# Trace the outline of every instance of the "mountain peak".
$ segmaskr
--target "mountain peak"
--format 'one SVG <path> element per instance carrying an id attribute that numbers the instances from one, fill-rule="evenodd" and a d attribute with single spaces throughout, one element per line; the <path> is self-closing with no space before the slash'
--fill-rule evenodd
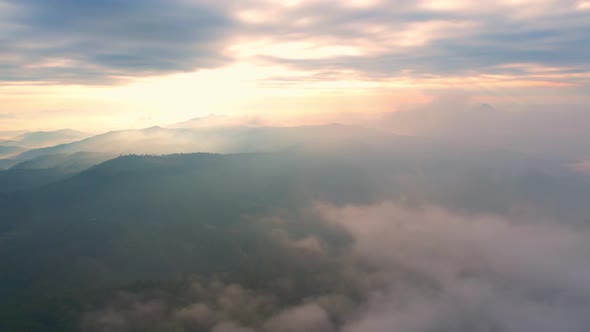
<path id="1" fill-rule="evenodd" d="M 479 105 L 478 110 L 488 112 L 495 112 L 497 111 L 495 107 L 492 105 L 487 103 L 483 103 Z"/>

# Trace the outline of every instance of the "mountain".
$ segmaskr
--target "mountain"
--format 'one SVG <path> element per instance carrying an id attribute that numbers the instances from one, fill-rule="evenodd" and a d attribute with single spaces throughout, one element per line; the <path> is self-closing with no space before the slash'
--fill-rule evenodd
<path id="1" fill-rule="evenodd" d="M 0 140 L 0 146 L 15 146 L 19 143 L 18 142 L 13 140 L 7 139 L 2 139 L 4 140 Z"/>
<path id="2" fill-rule="evenodd" d="M 347 141 L 389 141 L 393 139 L 399 143 L 403 142 L 404 138 L 370 130 L 359 127 L 332 125 L 328 126 L 280 128 L 261 128 L 233 127 L 217 129 L 171 129 L 155 127 L 138 130 L 117 131 L 99 135 L 73 143 L 46 148 L 29 150 L 13 158 L 21 163 L 0 173 L 0 192 L 37 187 L 45 185 L 70 176 L 117 155 L 128 154 L 166 154 L 172 152 L 192 152 L 199 151 L 229 153 L 276 151 L 297 147 L 304 147 L 322 150 L 324 145 L 346 145 Z"/>
<path id="3" fill-rule="evenodd" d="M 113 131 L 71 143 L 27 151 L 15 157 L 15 159 L 25 160 L 40 156 L 65 153 L 88 152 L 119 154 L 162 154 L 200 152 L 223 153 L 233 153 L 275 151 L 293 146 L 308 145 L 318 145 L 364 135 L 369 137 L 381 135 L 385 137 L 390 134 L 361 127 L 336 125 L 319 126 L 285 127 L 239 127 L 205 128 L 196 129 L 190 128 L 170 128 L 154 127 L 136 130 Z"/>
<path id="4" fill-rule="evenodd" d="M 17 155 L 27 149 L 17 146 L 0 146 L 0 159 L 10 158 Z"/>
<path id="5" fill-rule="evenodd" d="M 110 154 L 86 152 L 78 152 L 71 154 L 59 154 L 42 156 L 21 162 L 13 166 L 11 169 L 18 170 L 47 169 L 56 169 L 64 173 L 78 173 L 117 156 Z"/>
<path id="6" fill-rule="evenodd" d="M 69 129 L 61 129 L 63 130 L 29 132 L 13 137 L 12 140 L 19 146 L 29 148 L 38 148 L 47 147 L 59 144 L 69 143 L 88 137 L 89 134 Z"/>
<path id="7" fill-rule="evenodd" d="M 113 155 L 96 153 L 80 152 L 81 153 L 40 156 L 27 161 L 7 160 L 4 162 L 6 166 L 4 170 L 0 170 L 0 193 L 41 187 L 48 184 L 67 178 L 114 157 Z"/>
<path id="8" fill-rule="evenodd" d="M 496 108 L 492 105 L 487 103 L 483 103 L 479 105 L 478 110 L 478 111 L 483 112 L 497 112 Z"/>
<path id="9" fill-rule="evenodd" d="M 17 136 L 27 133 L 27 131 L 22 130 L 18 130 L 16 131 L 0 131 L 0 140 L 5 140 L 10 139 Z"/>
<path id="10" fill-rule="evenodd" d="M 0 159 L 0 170 L 4 170 L 10 168 L 19 163 L 20 162 L 15 160 L 9 159 Z"/>
<path id="11" fill-rule="evenodd" d="M 191 128 L 196 129 L 200 128 L 223 127 L 236 127 L 240 126 L 253 127 L 272 126 L 272 122 L 261 117 L 251 116 L 231 116 L 210 114 L 212 115 L 192 119 L 167 126 L 167 128 Z"/>
<path id="12" fill-rule="evenodd" d="M 304 147 L 323 150 L 325 145 L 346 145 L 347 141 L 355 140 L 375 142 L 381 140 L 385 142 L 393 139 L 399 143 L 403 142 L 404 138 L 370 130 L 359 127 L 332 125 L 328 126 L 279 128 L 261 128 L 233 127 L 217 129 L 171 129 L 155 127 L 138 130 L 117 131 L 99 135 L 73 143 L 46 148 L 29 150 L 15 157 L 20 163 L 8 170 L 0 172 L 0 192 L 37 187 L 45 185 L 70 176 L 117 155 L 128 154 L 166 154 L 172 152 L 193 152 L 197 151 L 233 153 L 276 151 L 297 147 Z"/>

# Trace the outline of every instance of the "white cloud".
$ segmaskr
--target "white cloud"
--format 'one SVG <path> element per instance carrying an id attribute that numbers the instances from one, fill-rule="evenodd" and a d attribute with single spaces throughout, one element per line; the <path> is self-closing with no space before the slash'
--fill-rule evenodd
<path id="1" fill-rule="evenodd" d="M 245 327 L 240 326 L 234 323 L 228 322 L 223 322 L 214 326 L 211 332 L 255 332 L 253 329 Z"/>
<path id="2" fill-rule="evenodd" d="M 586 261 L 590 254 L 589 232 L 587 228 L 577 229 L 555 222 L 544 222 L 537 220 L 511 220 L 490 216 L 460 216 L 438 208 L 409 209 L 390 203 L 376 205 L 343 207 L 320 206 L 319 210 L 330 223 L 341 226 L 349 232 L 355 241 L 354 253 L 377 267 L 386 286 L 380 290 L 375 290 L 364 313 L 359 318 L 345 325 L 344 332 L 417 331 L 503 331 L 507 332 L 540 331 L 544 332 L 559 331 L 584 332 L 590 322 L 586 313 L 590 310 L 590 268 Z M 371 280 L 371 274 L 361 274 L 362 280 Z"/>
<path id="3" fill-rule="evenodd" d="M 265 331 L 270 332 L 329 332 L 334 330 L 328 316 L 324 309 L 318 305 L 313 303 L 309 303 L 296 307 L 286 309 L 270 319 L 265 325 Z"/>

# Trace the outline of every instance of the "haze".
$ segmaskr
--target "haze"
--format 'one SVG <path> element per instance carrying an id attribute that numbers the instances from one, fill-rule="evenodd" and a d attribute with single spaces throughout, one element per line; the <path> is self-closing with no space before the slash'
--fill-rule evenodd
<path id="1" fill-rule="evenodd" d="M 0 0 L 0 332 L 32 332 L 586 332 L 590 323 L 590 63 L 590 2 L 583 0 L 506 0 L 496 1 L 316 0 Z"/>

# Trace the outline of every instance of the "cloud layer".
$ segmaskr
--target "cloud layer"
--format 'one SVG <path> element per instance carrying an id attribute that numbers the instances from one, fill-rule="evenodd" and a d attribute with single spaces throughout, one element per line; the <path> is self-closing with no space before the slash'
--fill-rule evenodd
<path id="1" fill-rule="evenodd" d="M 347 323 L 341 331 L 349 332 L 414 331 L 418 332 L 479 331 L 519 332 L 526 331 L 584 331 L 590 322 L 586 314 L 590 308 L 590 284 L 587 277 L 590 271 L 585 261 L 590 249 L 587 242 L 588 228 L 574 229 L 561 223 L 545 223 L 534 220 L 509 220 L 492 216 L 468 217 L 453 214 L 438 208 L 406 209 L 387 202 L 379 205 L 337 208 L 328 206 L 319 208 L 329 221 L 345 228 L 355 239 L 354 253 L 377 267 L 377 273 L 365 274 L 364 280 L 377 279 L 386 286 L 374 292 L 359 318 Z"/>
<path id="2" fill-rule="evenodd" d="M 0 4 L 3 34 L 1 38 L 2 81 L 28 81 L 46 83 L 83 83 L 88 84 L 105 83 L 113 80 L 214 67 L 229 62 L 220 47 L 233 22 L 225 13 L 202 2 L 143 0 L 76 1 L 64 0 L 41 1 L 37 0 L 13 1 L 2 0 Z"/>
<path id="3" fill-rule="evenodd" d="M 307 74 L 294 77 L 274 77 L 268 84 L 291 84 L 295 81 L 321 81 L 332 79 L 409 82 L 434 83 L 442 78 L 476 77 L 491 82 L 505 82 L 519 76 L 523 84 L 587 84 L 589 79 L 588 54 L 589 38 L 587 32 L 590 12 L 584 2 L 571 0 L 519 1 L 460 1 L 352 0 L 337 2 L 330 1 L 226 0 L 215 4 L 201 0 L 95 1 L 54 0 L 50 1 L 27 0 L 21 1 L 1 0 L 0 4 L 3 34 L 0 38 L 1 78 L 6 81 L 73 83 L 101 83 L 124 79 L 216 67 L 235 61 L 248 61 L 260 64 L 280 64 Z"/>
<path id="4" fill-rule="evenodd" d="M 429 80 L 450 76 L 494 75 L 522 76 L 532 80 L 556 79 L 577 76 L 569 74 L 579 74 L 586 83 L 588 70 L 585 48 L 580 49 L 577 45 L 586 45 L 590 42 L 584 32 L 588 26 L 588 13 L 578 8 L 576 1 L 545 1 L 541 4 L 534 2 L 488 1 L 475 3 L 454 1 L 345 1 L 337 4 L 325 1 L 302 1 L 300 5 L 278 13 L 282 16 L 270 21 L 264 20 L 260 23 L 263 30 L 274 28 L 282 32 L 280 37 L 275 35 L 273 49 L 292 41 L 307 43 L 306 54 L 287 53 L 273 54 L 272 49 L 266 53 L 268 59 L 306 70 L 320 70 L 326 73 L 348 70 L 372 79 L 405 78 Z M 331 52 L 327 52 L 327 46 L 331 46 Z"/>
<path id="5" fill-rule="evenodd" d="M 84 329 L 88 331 L 123 331 L 151 326 L 166 330 L 232 332 L 372 332 L 396 331 L 411 332 L 549 332 L 556 331 L 581 332 L 586 330 L 590 320 L 586 314 L 590 308 L 590 269 L 586 263 L 590 250 L 588 228 L 558 222 L 508 218 L 490 215 L 460 215 L 435 206 L 415 208 L 404 207 L 390 202 L 368 205 L 337 206 L 319 203 L 313 210 L 324 225 L 344 231 L 350 236 L 350 245 L 336 245 L 326 237 L 314 239 L 322 244 L 321 248 L 295 247 L 287 240 L 290 235 L 281 232 L 277 239 L 292 254 L 284 258 L 293 262 L 302 260 L 309 264 L 325 264 L 312 274 L 291 273 L 287 279 L 267 281 L 262 288 L 247 288 L 239 284 L 203 276 L 187 281 L 181 295 L 169 296 L 164 286 L 155 291 L 123 292 L 106 307 L 86 314 Z M 330 282 L 293 302 L 286 299 L 295 284 L 304 285 L 309 291 L 326 272 Z M 313 232 L 313 227 L 307 226 L 306 232 Z M 272 229 L 273 222 L 265 227 Z M 339 288 L 331 285 L 347 285 Z"/>

